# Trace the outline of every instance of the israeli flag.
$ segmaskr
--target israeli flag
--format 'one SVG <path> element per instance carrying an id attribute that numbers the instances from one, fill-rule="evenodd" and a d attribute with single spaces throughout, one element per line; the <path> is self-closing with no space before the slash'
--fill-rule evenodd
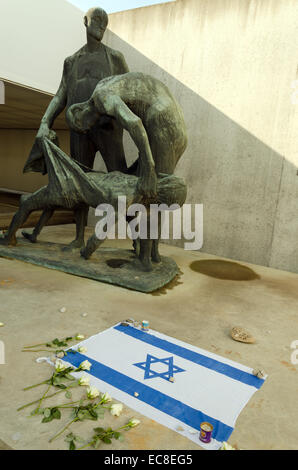
<path id="1" fill-rule="evenodd" d="M 252 375 L 252 369 L 227 359 L 152 330 L 147 332 L 138 327 L 117 325 L 82 342 L 73 349 L 83 346 L 87 348 L 86 356 L 80 353 L 66 355 L 64 362 L 77 367 L 87 359 L 92 365 L 89 372 L 90 384 L 97 387 L 102 393 L 106 392 L 129 407 L 190 439 L 206 449 L 219 449 L 223 441 L 227 441 L 232 433 L 238 416 L 251 397 L 263 384 L 264 380 Z M 199 439 L 200 425 L 203 421 L 213 425 L 212 441 L 208 444 L 202 443 Z"/>

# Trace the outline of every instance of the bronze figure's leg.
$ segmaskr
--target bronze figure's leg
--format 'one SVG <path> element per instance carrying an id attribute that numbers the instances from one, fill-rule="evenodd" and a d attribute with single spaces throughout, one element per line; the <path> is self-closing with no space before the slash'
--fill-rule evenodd
<path id="1" fill-rule="evenodd" d="M 84 165 L 82 168 L 84 171 L 88 171 L 85 167 L 91 168 L 92 170 L 96 153 L 96 149 L 92 141 L 89 136 L 75 133 L 72 130 L 70 138 L 71 157 L 78 163 Z M 76 238 L 69 244 L 69 249 L 76 248 L 81 248 L 84 244 L 84 238 L 85 228 L 87 224 L 89 207 L 87 206 L 81 206 L 75 211 L 76 227 Z"/>
<path id="2" fill-rule="evenodd" d="M 48 222 L 52 216 L 54 212 L 54 209 L 48 209 L 44 211 L 43 212 L 41 216 L 32 233 L 26 232 L 27 231 L 22 231 L 22 233 L 23 237 L 27 239 L 32 243 L 36 243 L 37 239 L 38 236 L 43 228 Z"/>
<path id="3" fill-rule="evenodd" d="M 86 260 L 89 259 L 94 252 L 105 240 L 106 239 L 99 239 L 96 234 L 95 232 L 88 240 L 86 245 L 87 246 L 82 248 L 80 252 L 82 257 L 86 259 Z M 103 230 L 107 231 L 107 224 L 103 225 Z M 117 222 L 117 214 L 115 214 L 115 225 Z"/>
<path id="4" fill-rule="evenodd" d="M 35 193 L 31 195 L 22 196 L 20 200 L 20 206 L 18 210 L 14 216 L 6 233 L 4 239 L 0 239 L 0 244 L 11 245 L 16 245 L 16 233 L 18 229 L 22 226 L 29 216 L 34 210 L 39 210 L 44 208 L 47 196 L 47 189 L 46 187 L 39 190 Z"/>
<path id="5" fill-rule="evenodd" d="M 96 234 L 95 234 L 89 238 L 87 242 L 86 247 L 82 248 L 80 252 L 82 257 L 88 260 L 94 252 L 104 241 L 97 238 Z"/>
<path id="6" fill-rule="evenodd" d="M 103 129 L 97 129 L 93 130 L 90 134 L 97 150 L 100 152 L 104 161 L 108 172 L 115 171 L 120 171 L 124 173 L 128 172 L 123 144 L 123 129 L 116 122 L 112 122 L 107 130 Z"/>

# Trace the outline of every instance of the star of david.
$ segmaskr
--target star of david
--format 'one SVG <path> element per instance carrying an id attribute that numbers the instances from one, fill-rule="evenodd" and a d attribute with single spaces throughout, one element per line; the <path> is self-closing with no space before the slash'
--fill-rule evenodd
<path id="1" fill-rule="evenodd" d="M 135 363 L 133 365 L 145 371 L 144 376 L 144 380 L 159 377 L 165 380 L 169 381 L 173 377 L 175 373 L 183 372 L 186 371 L 179 367 L 174 365 L 173 357 L 164 358 L 164 359 L 157 358 L 147 353 L 147 358 L 145 362 Z M 152 365 L 158 363 L 165 364 L 168 369 L 162 372 L 158 372 L 150 368 Z"/>

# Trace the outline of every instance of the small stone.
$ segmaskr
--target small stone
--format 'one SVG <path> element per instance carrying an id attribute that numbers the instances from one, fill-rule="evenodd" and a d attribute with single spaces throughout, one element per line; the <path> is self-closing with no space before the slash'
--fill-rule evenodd
<path id="1" fill-rule="evenodd" d="M 60 310 L 60 313 L 65 313 L 66 311 L 66 307 L 62 307 Z"/>
<path id="2" fill-rule="evenodd" d="M 175 383 L 175 381 L 174 377 L 170 377 L 169 380 L 169 381 L 173 383 L 174 381 Z"/>
<path id="3" fill-rule="evenodd" d="M 140 396 L 139 395 L 139 393 L 135 392 L 134 395 L 136 397 Z"/>
<path id="4" fill-rule="evenodd" d="M 61 359 L 62 358 L 65 356 L 64 352 L 59 352 L 59 354 L 58 352 L 56 356 Z"/>
<path id="5" fill-rule="evenodd" d="M 260 379 L 261 379 L 265 378 L 266 374 L 263 369 L 254 369 L 252 373 L 253 373 L 253 375 L 259 378 Z"/>
<path id="6" fill-rule="evenodd" d="M 0 322 L 0 327 L 3 327 L 4 325 L 5 324 Z"/>
<path id="7" fill-rule="evenodd" d="M 240 327 L 233 327 L 230 334 L 233 340 L 241 342 L 251 344 L 255 343 L 255 339 L 251 334 Z"/>
<path id="8" fill-rule="evenodd" d="M 87 313 L 83 313 L 82 316 L 83 318 L 84 316 L 84 318 L 88 316 L 88 314 Z"/>

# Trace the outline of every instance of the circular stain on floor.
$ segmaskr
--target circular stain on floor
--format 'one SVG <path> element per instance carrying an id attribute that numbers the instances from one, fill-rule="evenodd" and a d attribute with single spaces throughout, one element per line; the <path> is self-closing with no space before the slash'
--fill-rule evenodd
<path id="1" fill-rule="evenodd" d="M 106 263 L 109 267 L 114 268 L 120 268 L 124 266 L 125 264 L 129 263 L 129 261 L 125 259 L 110 259 L 106 261 Z"/>
<path id="2" fill-rule="evenodd" d="M 257 279 L 261 277 L 250 268 L 239 263 L 222 260 L 206 259 L 208 260 L 201 260 L 195 261 L 190 264 L 190 268 L 194 271 L 211 277 L 224 280 L 243 281 L 249 281 Z"/>

